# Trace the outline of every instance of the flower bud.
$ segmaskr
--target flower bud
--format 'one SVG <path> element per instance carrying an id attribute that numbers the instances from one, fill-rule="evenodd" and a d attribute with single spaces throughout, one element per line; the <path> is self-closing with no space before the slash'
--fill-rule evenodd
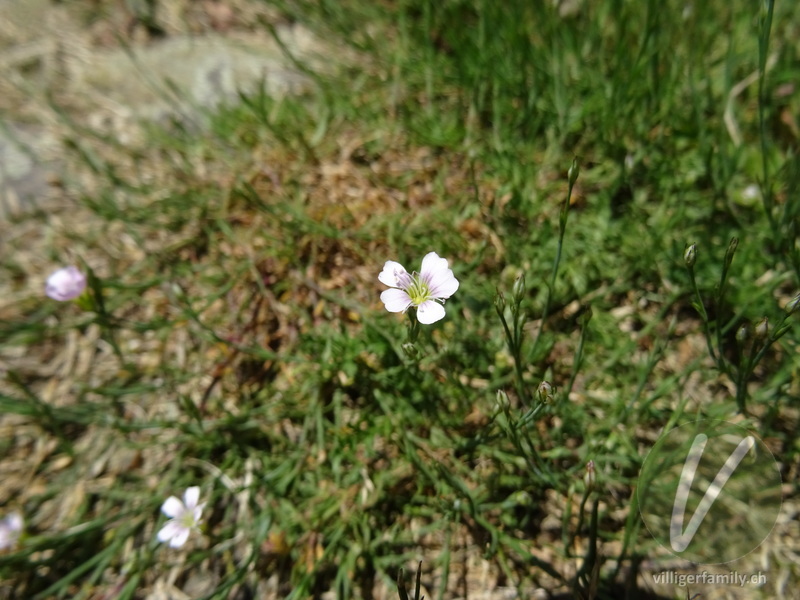
<path id="1" fill-rule="evenodd" d="M 548 403 L 554 400 L 554 391 L 552 385 L 546 381 L 542 381 L 537 389 L 537 393 L 540 401 L 544 403 Z"/>
<path id="2" fill-rule="evenodd" d="M 524 490 L 522 491 L 517 491 L 512 493 L 507 500 L 512 506 L 517 506 L 528 507 L 533 505 L 533 499 L 530 493 Z"/>
<path id="3" fill-rule="evenodd" d="M 764 317 L 755 327 L 754 334 L 757 339 L 762 339 L 766 338 L 769 332 L 769 323 L 767 317 Z"/>
<path id="4" fill-rule="evenodd" d="M 596 475 L 594 461 L 590 459 L 586 466 L 586 472 L 583 478 L 588 492 L 593 491 L 596 485 Z"/>
<path id="5" fill-rule="evenodd" d="M 45 292 L 48 297 L 58 301 L 67 301 L 72 300 L 80 296 L 86 287 L 86 276 L 74 266 L 70 266 L 58 270 L 51 274 L 47 280 Z"/>
<path id="6" fill-rule="evenodd" d="M 526 289 L 525 286 L 525 276 L 523 272 L 516 280 L 513 285 L 512 290 L 512 296 L 514 301 L 516 305 L 520 304 L 524 298 Z"/>
<path id="7" fill-rule="evenodd" d="M 570 187 L 574 186 L 580 172 L 580 165 L 578 161 L 578 157 L 574 157 L 571 166 L 568 170 L 568 179 Z"/>
<path id="8" fill-rule="evenodd" d="M 736 335 L 736 339 L 738 343 L 743 343 L 750 337 L 750 333 L 748 324 L 744 322 L 737 331 Z"/>
<path id="9" fill-rule="evenodd" d="M 578 322 L 582 327 L 586 327 L 590 321 L 593 315 L 593 312 L 591 306 L 587 306 L 585 310 L 582 312 L 578 318 Z"/>
<path id="10" fill-rule="evenodd" d="M 410 360 L 415 361 L 419 360 L 421 354 L 419 350 L 414 343 L 410 342 L 406 342 L 401 345 L 403 351 Z"/>
<path id="11" fill-rule="evenodd" d="M 505 391 L 499 388 L 496 393 L 496 399 L 497 405 L 503 412 L 507 411 L 510 406 L 510 402 L 508 397 Z"/>
<path id="12" fill-rule="evenodd" d="M 785 307 L 785 312 L 790 315 L 797 311 L 800 307 L 800 293 L 798 293 L 793 299 L 789 301 Z"/>
<path id="13" fill-rule="evenodd" d="M 498 314 L 502 319 L 504 312 L 506 305 L 506 301 L 503 293 L 498 288 L 494 301 L 494 305 Z"/>
<path id="14" fill-rule="evenodd" d="M 625 170 L 629 173 L 632 172 L 635 166 L 635 157 L 631 154 L 626 154 L 623 162 Z"/>
<path id="15" fill-rule="evenodd" d="M 693 244 L 687 246 L 684 253 L 684 259 L 685 263 L 688 268 L 692 268 L 696 261 L 697 248 L 695 243 L 691 243 Z"/>
<path id="16" fill-rule="evenodd" d="M 733 237 L 730 241 L 728 248 L 725 255 L 725 268 L 729 267 L 733 259 L 735 253 L 738 246 L 739 241 L 737 237 Z"/>

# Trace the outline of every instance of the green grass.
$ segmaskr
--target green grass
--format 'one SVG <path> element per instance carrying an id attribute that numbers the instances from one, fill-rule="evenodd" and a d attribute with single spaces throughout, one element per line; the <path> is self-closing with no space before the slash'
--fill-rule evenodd
<path id="1" fill-rule="evenodd" d="M 0 593 L 10 598 L 143 598 L 169 581 L 193 598 L 303 598 L 329 591 L 342 598 L 398 597 L 394 580 L 404 567 L 407 588 L 421 559 L 426 598 L 472 597 L 497 585 L 606 598 L 623 598 L 625 569 L 668 558 L 640 524 L 634 492 L 641 463 L 662 430 L 703 417 L 741 422 L 767 440 L 783 470 L 787 506 L 797 503 L 798 320 L 751 365 L 751 341 L 736 345 L 739 327 L 767 316 L 774 332 L 800 285 L 797 14 L 793 3 L 777 2 L 769 31 L 760 8 L 717 1 L 688 5 L 680 2 L 578 2 L 576 11 L 561 15 L 551 2 L 409 1 L 395 3 L 299 1 L 280 6 L 284 13 L 355 53 L 325 74 L 315 74 L 313 92 L 282 100 L 255 93 L 213 114 L 203 133 L 175 125 L 151 130 L 146 147 L 131 150 L 81 129 L 69 140 L 76 171 L 91 177 L 65 183 L 82 208 L 54 219 L 36 215 L 5 229 L 2 347 L 0 505 L 24 513 L 27 533 L 14 551 L 0 555 Z M 377 275 L 387 259 L 415 270 L 428 250 L 447 258 L 461 284 L 440 324 L 424 327 L 410 359 L 404 318 L 383 311 Z M 162 501 L 198 484 L 207 503 L 203 531 L 178 552 L 156 542 Z M 45 299 L 37 286 L 52 266 L 83 261 L 94 269 L 105 310 L 86 311 Z M 700 587 L 703 597 L 778 597 L 781 570 L 798 583 L 797 554 L 781 531 L 764 544 L 773 560 L 767 586 L 744 593 Z M 683 254 L 688 242 L 698 246 L 693 272 L 707 316 L 712 360 Z M 715 291 L 732 237 L 739 238 L 722 297 Z M 535 389 L 545 379 L 557 389 L 554 400 L 543 405 Z M 510 344 L 495 307 L 498 290 L 504 295 Z M 733 97 L 729 93 L 763 64 L 771 66 Z M 581 172 L 570 195 L 567 172 L 576 156 Z M 593 491 L 582 482 L 589 459 L 597 466 Z M 523 272 L 527 288 L 514 299 L 514 283 Z M 565 201 L 569 206 L 565 229 L 558 226 Z M 743 193 L 756 183 L 763 201 Z M 685 589 L 658 589 L 683 599 Z M 755 561 L 730 568 L 757 570 Z"/>

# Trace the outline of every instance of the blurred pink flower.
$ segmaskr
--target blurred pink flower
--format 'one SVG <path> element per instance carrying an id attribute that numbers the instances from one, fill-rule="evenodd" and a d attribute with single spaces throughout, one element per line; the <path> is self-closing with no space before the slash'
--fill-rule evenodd
<path id="1" fill-rule="evenodd" d="M 16 544 L 22 532 L 23 526 L 23 520 L 20 514 L 16 512 L 10 512 L 4 519 L 0 520 L 0 550 L 13 548 Z"/>
<path id="2" fill-rule="evenodd" d="M 177 548 L 182 547 L 187 540 L 192 530 L 197 530 L 205 503 L 199 503 L 200 487 L 194 486 L 185 490 L 183 503 L 176 496 L 171 496 L 162 504 L 161 511 L 171 519 L 158 532 L 157 537 L 160 542 L 169 542 L 170 547 Z"/>
<path id="3" fill-rule="evenodd" d="M 49 297 L 58 301 L 67 301 L 72 300 L 81 295 L 86 286 L 86 276 L 74 266 L 69 266 L 58 270 L 51 274 L 47 280 L 45 293 Z"/>
<path id="4" fill-rule="evenodd" d="M 411 306 L 415 306 L 417 319 L 423 324 L 431 324 L 445 317 L 444 300 L 450 297 L 457 291 L 459 284 L 448 264 L 447 260 L 438 256 L 436 252 L 429 252 L 423 259 L 420 273 L 409 274 L 402 265 L 394 261 L 387 261 L 378 277 L 379 281 L 392 288 L 381 293 L 381 299 L 389 312 L 404 312 Z"/>

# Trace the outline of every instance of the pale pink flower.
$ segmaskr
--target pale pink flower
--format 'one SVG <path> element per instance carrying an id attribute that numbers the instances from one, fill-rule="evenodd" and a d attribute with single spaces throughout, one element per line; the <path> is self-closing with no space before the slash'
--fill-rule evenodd
<path id="1" fill-rule="evenodd" d="M 81 295 L 86 286 L 86 276 L 74 266 L 69 266 L 58 270 L 51 274 L 47 280 L 45 293 L 49 297 L 58 301 L 67 301 L 72 300 Z"/>
<path id="2" fill-rule="evenodd" d="M 16 512 L 10 512 L 4 519 L 0 520 L 0 551 L 3 550 L 13 548 L 16 544 L 22 532 L 24 524 L 21 515 Z"/>
<path id="3" fill-rule="evenodd" d="M 194 486 L 185 490 L 183 503 L 176 496 L 171 496 L 162 504 L 161 511 L 171 519 L 158 532 L 157 537 L 160 542 L 169 542 L 170 547 L 177 548 L 182 547 L 187 540 L 191 531 L 197 530 L 199 525 L 205 503 L 199 503 L 200 487 Z"/>
<path id="4" fill-rule="evenodd" d="M 383 269 L 378 278 L 382 283 L 393 288 L 382 292 L 381 299 L 389 312 L 404 312 L 410 307 L 415 307 L 417 319 L 423 324 L 431 324 L 445 317 L 444 300 L 450 297 L 457 291 L 459 284 L 448 264 L 447 260 L 438 256 L 436 252 L 430 252 L 423 258 L 420 272 L 409 274 L 402 265 L 394 261 L 386 261 Z"/>

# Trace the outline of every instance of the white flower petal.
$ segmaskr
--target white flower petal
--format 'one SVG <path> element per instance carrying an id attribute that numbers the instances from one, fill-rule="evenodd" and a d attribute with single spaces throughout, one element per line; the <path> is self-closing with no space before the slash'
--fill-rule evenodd
<path id="1" fill-rule="evenodd" d="M 17 533 L 21 532 L 23 528 L 23 520 L 21 515 L 17 512 L 13 512 L 8 514 L 5 521 L 11 531 Z"/>
<path id="2" fill-rule="evenodd" d="M 430 292 L 433 298 L 446 299 L 453 295 L 459 289 L 459 283 L 450 268 L 443 272 L 441 271 L 435 274 L 428 283 Z"/>
<path id="3" fill-rule="evenodd" d="M 174 538 L 185 530 L 188 532 L 187 528 L 183 527 L 173 520 L 170 520 L 160 529 L 157 535 L 157 539 L 161 542 L 165 542 Z"/>
<path id="4" fill-rule="evenodd" d="M 185 510 L 184 504 L 175 496 L 170 496 L 163 504 L 161 508 L 162 512 L 169 517 L 174 518 L 178 518 Z"/>
<path id="5" fill-rule="evenodd" d="M 193 515 L 195 524 L 199 524 L 201 522 L 202 512 L 205 506 L 204 502 L 193 509 Z"/>
<path id="6" fill-rule="evenodd" d="M 0 550 L 12 548 L 16 545 L 23 528 L 23 523 L 22 516 L 16 512 L 12 512 L 0 521 Z"/>
<path id="7" fill-rule="evenodd" d="M 380 282 L 390 287 L 396 287 L 394 288 L 402 287 L 400 281 L 402 274 L 407 274 L 407 272 L 403 266 L 399 263 L 394 261 L 386 261 L 383 269 L 378 278 Z"/>
<path id="8" fill-rule="evenodd" d="M 200 492 L 200 488 L 197 486 L 194 486 L 187 488 L 184 494 L 184 501 L 185 505 L 188 510 L 193 510 L 198 504 Z"/>
<path id="9" fill-rule="evenodd" d="M 172 538 L 169 544 L 172 548 L 179 548 L 183 546 L 188 539 L 190 532 L 189 528 L 181 528 Z"/>
<path id="10" fill-rule="evenodd" d="M 423 257 L 420 274 L 423 278 L 427 275 L 431 275 L 439 272 L 448 270 L 448 261 L 440 256 L 435 252 L 430 252 Z"/>
<path id="11" fill-rule="evenodd" d="M 431 294 L 434 298 L 447 299 L 458 290 L 459 284 L 449 266 L 447 260 L 438 256 L 434 251 L 426 255 L 423 259 L 420 275 L 421 279 L 428 285 Z"/>
<path id="12" fill-rule="evenodd" d="M 445 308 L 440 304 L 432 300 L 428 300 L 417 307 L 417 317 L 420 323 L 425 324 L 431 324 L 440 320 L 445 317 Z"/>
<path id="13" fill-rule="evenodd" d="M 386 308 L 389 312 L 404 312 L 412 303 L 411 299 L 405 291 L 399 289 L 393 288 L 381 293 L 380 297 Z"/>

